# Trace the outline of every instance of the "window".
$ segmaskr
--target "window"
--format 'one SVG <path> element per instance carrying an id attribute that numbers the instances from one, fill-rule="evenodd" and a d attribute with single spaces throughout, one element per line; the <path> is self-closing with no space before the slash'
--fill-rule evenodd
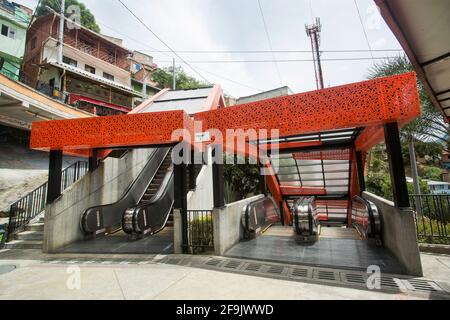
<path id="1" fill-rule="evenodd" d="M 2 25 L 1 32 L 2 35 L 7 37 L 9 33 L 9 27 L 5 25 Z"/>
<path id="2" fill-rule="evenodd" d="M 9 38 L 14 39 L 16 38 L 16 30 L 5 25 L 2 25 L 1 32 L 2 35 Z"/>
<path id="3" fill-rule="evenodd" d="M 95 68 L 88 65 L 85 65 L 85 71 L 89 72 L 93 74 L 97 73 L 96 72 Z"/>
<path id="4" fill-rule="evenodd" d="M 114 81 L 114 76 L 105 72 L 103 72 L 103 78 L 113 81 Z"/>
<path id="5" fill-rule="evenodd" d="M 78 65 L 76 60 L 70 58 L 65 56 L 63 56 L 63 61 L 64 63 L 69 65 L 72 66 L 77 67 L 77 65 Z"/>
<path id="6" fill-rule="evenodd" d="M 31 49 L 35 49 L 36 47 L 37 38 L 35 37 L 31 39 Z"/>
<path id="7" fill-rule="evenodd" d="M 16 37 L 16 32 L 15 30 L 10 28 L 9 32 L 9 36 L 11 39 L 15 39 Z"/>

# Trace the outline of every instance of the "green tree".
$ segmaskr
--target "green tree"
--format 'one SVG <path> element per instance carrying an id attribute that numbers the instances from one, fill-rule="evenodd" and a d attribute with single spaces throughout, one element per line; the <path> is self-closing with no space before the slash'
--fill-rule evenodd
<path id="1" fill-rule="evenodd" d="M 81 21 L 81 25 L 95 32 L 100 33 L 101 29 L 98 25 L 94 16 L 86 6 L 82 3 L 76 0 L 66 0 L 65 2 L 66 16 L 70 16 L 71 13 L 66 11 L 68 7 L 74 5 L 80 7 Z M 60 12 L 60 0 L 41 0 L 40 4 L 36 11 L 36 15 L 37 17 L 48 14 L 49 10 L 46 8 L 47 6 L 56 11 L 56 12 Z"/>
<path id="2" fill-rule="evenodd" d="M 210 86 L 200 81 L 195 78 L 190 76 L 184 71 L 182 67 L 175 68 L 176 78 L 176 89 L 183 89 L 181 90 L 201 88 Z M 167 68 L 160 68 L 153 72 L 152 76 L 152 80 L 156 82 L 159 88 L 172 88 L 173 84 L 173 70 L 172 66 Z"/>
<path id="3" fill-rule="evenodd" d="M 437 142 L 441 144 L 442 150 L 448 148 L 449 132 L 449 127 L 440 113 L 434 107 L 427 95 L 421 82 L 419 80 L 418 85 L 422 115 L 401 129 L 401 136 L 403 144 L 408 145 L 412 175 L 414 182 L 414 193 L 419 194 L 421 191 L 416 158 L 415 145 L 416 141 L 427 142 Z M 373 66 L 369 73 L 370 79 L 401 74 L 413 71 L 413 67 L 405 56 L 399 56 L 384 61 Z"/>

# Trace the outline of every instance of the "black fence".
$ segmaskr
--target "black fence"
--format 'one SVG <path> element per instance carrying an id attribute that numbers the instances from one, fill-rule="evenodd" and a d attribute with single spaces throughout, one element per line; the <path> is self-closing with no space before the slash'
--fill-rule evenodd
<path id="1" fill-rule="evenodd" d="M 187 219 L 188 243 L 184 245 L 187 247 L 189 253 L 195 254 L 199 254 L 207 252 L 214 250 L 214 240 L 213 221 L 213 217 L 212 210 L 187 210 Z"/>
<path id="2" fill-rule="evenodd" d="M 444 194 L 433 194 L 431 195 L 411 195 L 411 204 L 415 212 L 415 217 L 419 242 L 450 245 L 450 195 Z"/>
<path id="3" fill-rule="evenodd" d="M 23 227 L 45 210 L 47 191 L 48 186 L 46 182 L 16 202 L 11 205 L 8 227 L 8 241 L 10 241 L 13 234 L 23 229 Z M 68 167 L 62 171 L 61 191 L 63 191 L 84 176 L 88 170 L 88 163 L 85 161 L 79 161 Z"/>

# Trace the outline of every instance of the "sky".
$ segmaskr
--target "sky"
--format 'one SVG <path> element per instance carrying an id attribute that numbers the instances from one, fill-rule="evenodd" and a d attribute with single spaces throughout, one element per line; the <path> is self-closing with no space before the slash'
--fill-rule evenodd
<path id="1" fill-rule="evenodd" d="M 395 56 L 402 52 L 400 46 L 380 15 L 373 0 L 259 0 L 267 28 L 266 34 L 258 0 L 122 0 L 145 24 L 194 68 L 196 72 L 176 57 L 176 64 L 182 66 L 185 71 L 201 80 L 220 84 L 226 93 L 236 98 L 287 85 L 296 93 L 316 90 L 313 61 L 291 62 L 248 62 L 248 60 L 312 60 L 311 43 L 305 31 L 305 24 L 311 24 L 316 17 L 320 17 L 322 26 L 321 41 L 323 75 L 325 87 L 341 85 L 367 79 L 369 70 L 374 63 L 383 60 L 345 60 L 325 61 L 329 59 L 348 59 Z M 160 67 L 170 66 L 175 55 L 170 52 L 161 53 L 154 50 L 169 51 L 166 47 L 116 0 L 82 0 L 95 16 L 103 34 L 123 39 L 127 48 L 144 52 L 153 56 L 156 64 Z M 328 52 L 338 50 L 368 50 L 369 46 L 373 50 L 400 50 L 381 52 Z M 38 0 L 15 0 L 34 9 Z M 237 53 L 228 51 L 270 51 L 262 53 Z M 271 51 L 295 50 L 304 52 L 288 53 Z M 202 53 L 188 53 L 179 51 L 203 51 Z M 218 53 L 205 53 L 204 51 L 222 51 Z M 224 61 L 241 61 L 236 63 L 224 63 Z M 207 61 L 217 61 L 221 63 L 212 63 Z"/>

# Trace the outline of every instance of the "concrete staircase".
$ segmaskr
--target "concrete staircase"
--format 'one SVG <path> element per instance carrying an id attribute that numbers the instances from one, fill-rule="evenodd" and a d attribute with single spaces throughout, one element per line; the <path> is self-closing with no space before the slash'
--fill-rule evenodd
<path id="1" fill-rule="evenodd" d="M 42 249 L 43 242 L 44 228 L 44 217 L 43 215 L 38 218 L 39 219 L 35 222 L 27 225 L 24 231 L 16 234 L 13 241 L 11 241 L 5 244 L 5 249 Z"/>

